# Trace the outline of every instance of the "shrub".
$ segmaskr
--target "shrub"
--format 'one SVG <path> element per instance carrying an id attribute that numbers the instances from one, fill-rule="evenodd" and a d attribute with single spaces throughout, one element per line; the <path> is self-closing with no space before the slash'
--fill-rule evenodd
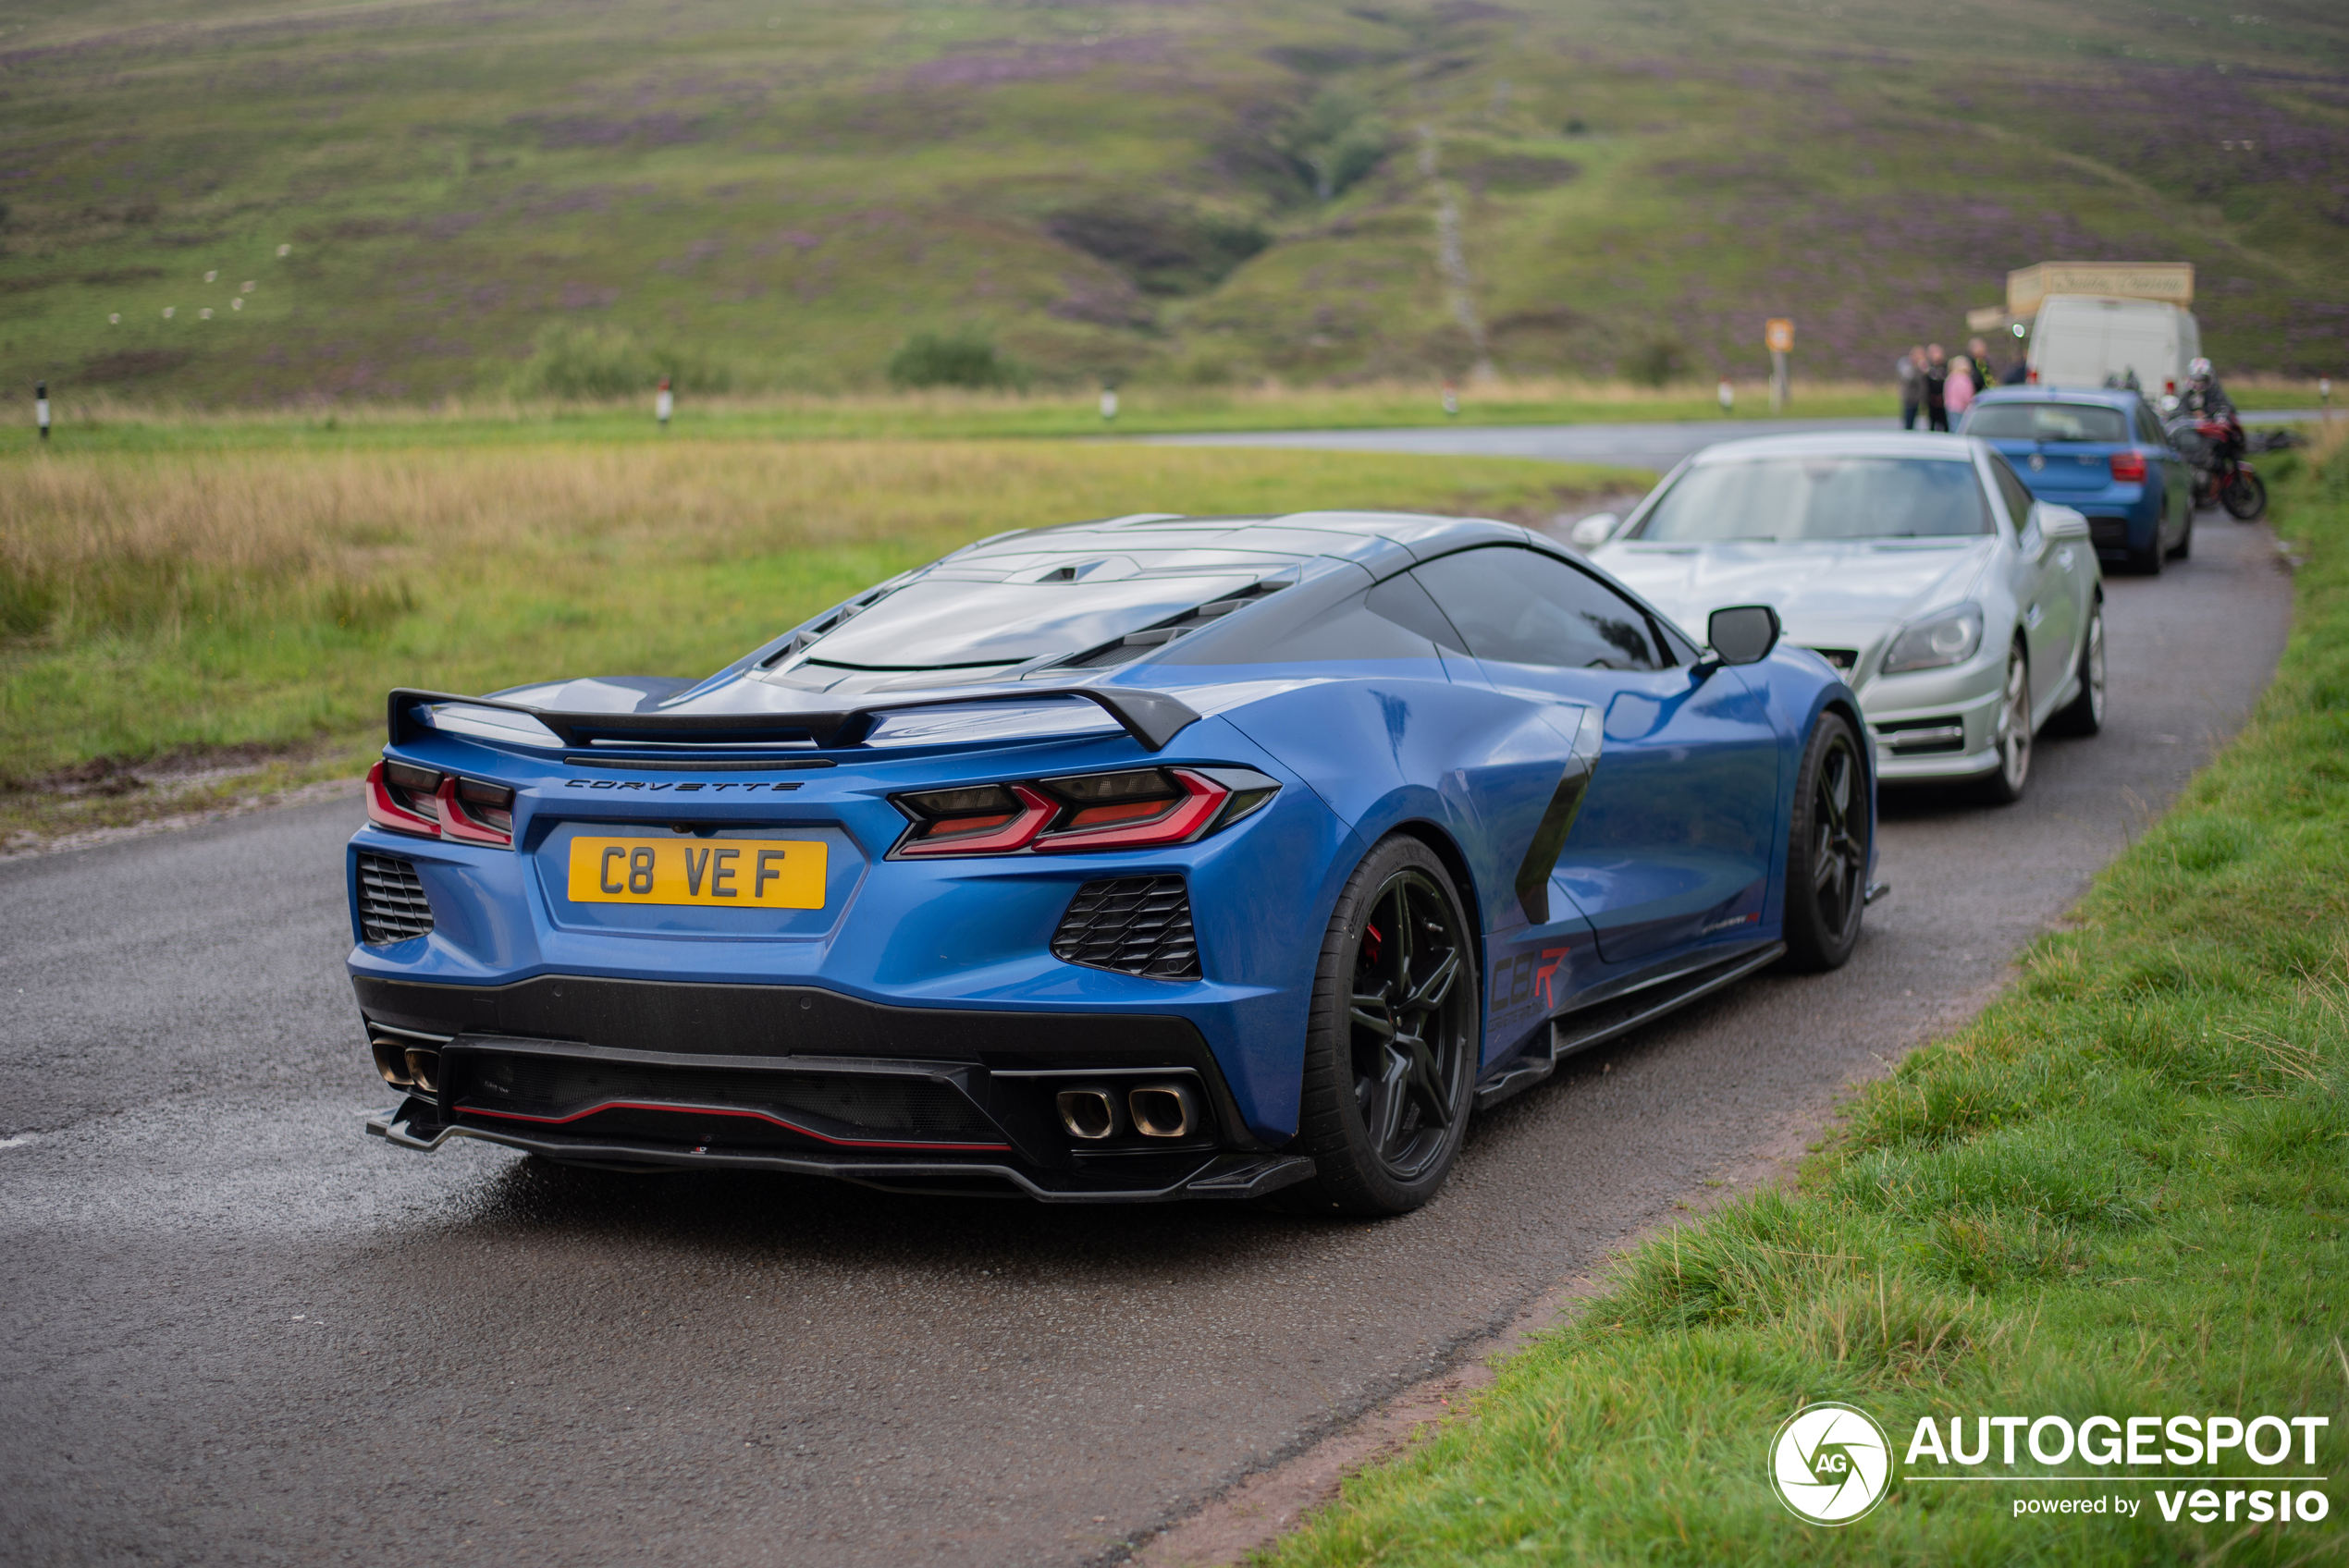
<path id="1" fill-rule="evenodd" d="M 886 374 L 892 385 L 904 388 L 948 386 L 977 388 L 996 388 L 1025 385 L 1018 368 L 999 354 L 991 340 L 975 333 L 946 335 L 922 331 L 910 337 L 890 361 Z"/>
<path id="2" fill-rule="evenodd" d="M 1681 377 L 1687 369 L 1683 348 L 1676 338 L 1658 337 L 1650 339 L 1636 349 L 1624 362 L 1624 373 L 1628 378 L 1651 386 L 1661 387 Z"/>
<path id="3" fill-rule="evenodd" d="M 680 388 L 707 393 L 731 390 L 736 378 L 731 367 L 699 353 L 646 346 L 625 327 L 556 322 L 542 327 L 535 337 L 533 353 L 514 376 L 511 389 L 518 395 L 586 399 L 627 397 L 651 389 L 663 375 L 672 376 Z"/>

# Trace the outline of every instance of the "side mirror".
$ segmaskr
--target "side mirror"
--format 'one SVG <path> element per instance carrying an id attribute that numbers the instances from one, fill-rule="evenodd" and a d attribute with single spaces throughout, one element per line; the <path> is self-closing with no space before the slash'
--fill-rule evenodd
<path id="1" fill-rule="evenodd" d="M 1782 632 L 1782 624 L 1777 611 L 1769 606 L 1740 606 L 1714 609 L 1708 619 L 1708 641 L 1714 659 L 1724 666 L 1744 666 L 1761 662 L 1773 651 Z"/>
<path id="2" fill-rule="evenodd" d="M 1582 518 L 1573 524 L 1569 533 L 1569 542 L 1578 547 L 1588 548 L 1605 543 L 1620 526 L 1622 519 L 1615 512 L 1598 512 Z"/>
<path id="3" fill-rule="evenodd" d="M 2086 517 L 2073 508 L 2042 502 L 2036 509 L 2043 535 L 2049 542 L 2085 539 L 2091 537 L 2091 528 Z"/>

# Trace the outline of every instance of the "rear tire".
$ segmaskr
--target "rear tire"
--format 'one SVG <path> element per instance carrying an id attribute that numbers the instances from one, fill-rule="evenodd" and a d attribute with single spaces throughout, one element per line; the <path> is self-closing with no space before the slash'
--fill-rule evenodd
<path id="1" fill-rule="evenodd" d="M 2087 634 L 2083 643 L 2078 668 L 2080 690 L 2076 697 L 2052 718 L 2048 728 L 2060 733 L 2076 736 L 2094 736 L 2101 730 L 2104 719 L 2107 680 L 2104 620 L 2101 599 L 2093 602 Z"/>
<path id="2" fill-rule="evenodd" d="M 1461 1145 L 1470 1110 L 1481 1012 L 1475 935 L 1442 860 L 1420 840 L 1398 834 L 1380 842 L 1356 869 L 1336 902 L 1315 975 L 1309 1015 L 1298 1134 L 1293 1146 L 1315 1160 L 1316 1176 L 1281 1196 L 1284 1207 L 1312 1212 L 1392 1217 L 1416 1209 L 1438 1191 Z"/>
<path id="3" fill-rule="evenodd" d="M 1873 832 L 1873 809 L 1858 740 L 1850 723 L 1839 715 L 1825 712 L 1814 724 L 1798 776 L 1789 839 L 1784 928 L 1789 968 L 1814 972 L 1837 969 L 1848 960 L 1859 938 L 1865 906 L 1867 864 Z"/>
<path id="4" fill-rule="evenodd" d="M 1992 804 L 2011 804 L 2023 797 L 2029 775 L 2032 743 L 2030 680 L 2026 655 L 2019 643 L 2011 647 L 1996 741 L 2000 758 L 1998 767 L 1982 780 L 1979 792 Z"/>
<path id="5" fill-rule="evenodd" d="M 2162 573 L 2167 552 L 2161 541 L 2158 525 L 2152 542 L 2146 549 L 2130 548 L 2127 553 L 2127 566 L 2132 574 L 2158 578 Z"/>
<path id="6" fill-rule="evenodd" d="M 2190 559 L 2192 551 L 2194 524 L 2192 513 L 2188 511 L 2178 545 L 2171 553 L 2171 560 L 2184 561 Z"/>
<path id="7" fill-rule="evenodd" d="M 2226 511 L 2238 521 L 2254 521 L 2263 516 L 2269 503 L 2265 484 L 2255 472 L 2246 468 L 2238 470 L 2221 489 L 2220 498 Z"/>

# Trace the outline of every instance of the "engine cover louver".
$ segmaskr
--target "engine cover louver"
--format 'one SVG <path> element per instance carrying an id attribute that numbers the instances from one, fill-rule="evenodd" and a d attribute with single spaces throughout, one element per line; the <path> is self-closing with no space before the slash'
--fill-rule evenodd
<path id="1" fill-rule="evenodd" d="M 1064 962 L 1152 978 L 1188 980 L 1202 976 L 1187 886 L 1181 876 L 1162 876 L 1107 879 L 1086 883 L 1074 898 L 1053 937 L 1051 950 Z"/>
<path id="2" fill-rule="evenodd" d="M 388 944 L 425 935 L 434 929 L 434 915 L 413 864 L 405 859 L 362 852 L 357 860 L 360 918 L 364 942 L 373 945 Z"/>

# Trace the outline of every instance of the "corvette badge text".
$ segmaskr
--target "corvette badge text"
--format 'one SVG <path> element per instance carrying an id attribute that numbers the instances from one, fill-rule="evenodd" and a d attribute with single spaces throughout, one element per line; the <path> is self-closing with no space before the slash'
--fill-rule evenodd
<path id="1" fill-rule="evenodd" d="M 672 790 L 680 793 L 694 792 L 707 789 L 715 793 L 738 789 L 747 792 L 762 790 L 778 792 L 799 790 L 800 782 L 720 782 L 709 784 L 692 781 L 676 783 L 603 779 L 566 779 L 565 784 L 570 788 L 657 791 Z"/>
<path id="2" fill-rule="evenodd" d="M 2074 1422 L 2066 1416 L 1984 1415 L 1919 1418 L 1900 1463 L 1907 1482 L 2014 1484 L 2109 1480 L 2147 1488 L 2158 1517 L 2167 1523 L 2308 1525 L 2325 1520 L 2331 1510 L 2319 1461 L 2319 1438 L 2331 1422 L 2328 1416 L 2185 1415 L 2115 1416 L 2097 1415 Z M 1772 1439 L 1767 1459 L 1773 1489 L 1788 1510 L 1813 1525 L 1838 1526 L 1862 1518 L 1880 1502 L 1894 1482 L 1893 1448 L 1880 1425 L 1855 1406 L 1826 1402 L 1807 1406 L 1784 1421 Z M 2012 1498 L 2011 1517 L 2094 1515 L 2133 1520 L 2144 1512 L 2147 1495 L 2134 1491 Z M 2210 1466 L 2230 1474 L 2172 1475 L 2168 1466 Z M 2087 1474 L 2054 1468 L 2076 1463 L 2096 1468 Z"/>

